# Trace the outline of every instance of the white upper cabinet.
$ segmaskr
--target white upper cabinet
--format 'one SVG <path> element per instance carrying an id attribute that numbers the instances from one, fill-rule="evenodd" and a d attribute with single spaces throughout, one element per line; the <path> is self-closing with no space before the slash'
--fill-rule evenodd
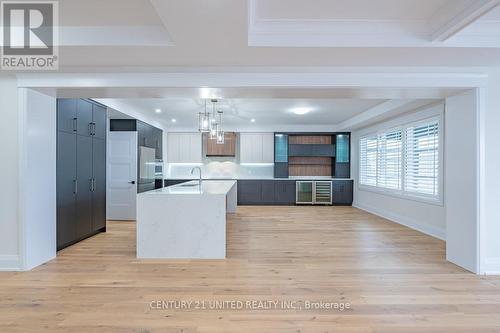
<path id="1" fill-rule="evenodd" d="M 202 163 L 202 140 L 201 133 L 178 133 L 172 132 L 167 134 L 167 159 L 168 163 Z"/>
<path id="2" fill-rule="evenodd" d="M 273 133 L 240 133 L 240 163 L 274 163 L 274 137 Z"/>

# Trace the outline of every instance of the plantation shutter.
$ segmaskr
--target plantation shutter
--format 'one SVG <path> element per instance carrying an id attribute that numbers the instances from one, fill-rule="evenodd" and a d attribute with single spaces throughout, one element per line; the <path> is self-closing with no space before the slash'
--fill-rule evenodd
<path id="1" fill-rule="evenodd" d="M 402 182 L 401 170 L 402 166 L 402 130 L 395 130 L 393 131 L 381 134 L 378 138 L 378 163 L 377 168 L 378 172 L 377 185 L 378 187 L 397 190 L 401 190 Z"/>
<path id="2" fill-rule="evenodd" d="M 411 126 L 406 129 L 405 160 L 405 176 L 404 180 L 406 192 L 432 196 L 438 196 L 439 180 L 439 122 L 435 120 L 432 122 Z"/>
<path id="3" fill-rule="evenodd" d="M 364 137 L 360 139 L 360 183 L 364 185 L 376 186 L 377 182 L 377 136 L 373 136 L 369 137 Z"/>

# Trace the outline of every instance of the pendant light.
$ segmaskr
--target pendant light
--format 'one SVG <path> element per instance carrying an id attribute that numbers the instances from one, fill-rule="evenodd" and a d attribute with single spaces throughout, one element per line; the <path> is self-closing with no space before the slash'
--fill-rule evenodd
<path id="1" fill-rule="evenodd" d="M 205 98 L 205 108 L 204 112 L 200 112 L 199 115 L 199 132 L 210 132 L 211 128 L 211 122 L 210 115 L 207 111 L 207 101 Z"/>
<path id="2" fill-rule="evenodd" d="M 213 106 L 212 115 L 210 126 L 210 139 L 216 139 L 217 135 L 217 130 L 216 111 L 216 103 L 219 101 L 216 99 L 212 99 L 211 101 Z"/>
<path id="3" fill-rule="evenodd" d="M 222 113 L 223 113 L 220 109 L 218 112 L 219 117 L 219 121 L 217 124 L 217 129 L 216 134 L 217 140 L 217 144 L 224 144 L 225 139 L 224 141 L 225 134 L 222 128 Z"/>

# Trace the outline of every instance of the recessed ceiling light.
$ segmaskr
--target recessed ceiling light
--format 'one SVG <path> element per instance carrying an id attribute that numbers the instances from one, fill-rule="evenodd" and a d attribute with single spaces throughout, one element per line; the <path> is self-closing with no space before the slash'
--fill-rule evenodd
<path id="1" fill-rule="evenodd" d="M 250 121 L 253 123 L 256 121 L 253 117 Z"/>
<path id="2" fill-rule="evenodd" d="M 308 113 L 312 110 L 310 108 L 301 107 L 299 108 L 290 109 L 292 110 L 290 111 L 297 115 L 303 115 Z"/>
<path id="3" fill-rule="evenodd" d="M 173 123 L 175 123 L 177 120 L 174 118 L 172 118 L 171 121 Z"/>
<path id="4" fill-rule="evenodd" d="M 158 109 L 155 109 L 156 114 L 157 113 L 161 113 L 162 112 L 161 109 L 157 108 Z"/>

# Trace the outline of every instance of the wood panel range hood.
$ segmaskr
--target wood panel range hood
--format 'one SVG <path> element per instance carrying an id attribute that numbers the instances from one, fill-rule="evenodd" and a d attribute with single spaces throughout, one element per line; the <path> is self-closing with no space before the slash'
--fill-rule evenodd
<path id="1" fill-rule="evenodd" d="M 217 144 L 216 138 L 210 138 L 209 134 L 204 133 L 204 140 L 206 143 L 206 157 L 236 157 L 236 132 L 224 132 L 224 144 Z"/>

